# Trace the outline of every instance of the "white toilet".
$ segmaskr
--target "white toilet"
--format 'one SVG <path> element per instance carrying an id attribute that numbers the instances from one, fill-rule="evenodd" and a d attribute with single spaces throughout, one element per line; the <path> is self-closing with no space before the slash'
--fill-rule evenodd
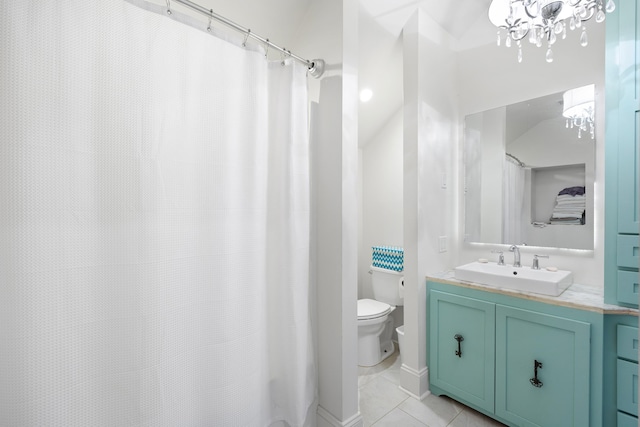
<path id="1" fill-rule="evenodd" d="M 369 299 L 358 300 L 357 304 L 358 320 L 358 366 L 373 366 L 381 362 L 393 353 L 395 348 L 392 340 L 393 326 L 394 321 L 390 315 L 397 305 L 403 305 L 403 273 L 372 266 L 372 286 L 375 300 Z"/>

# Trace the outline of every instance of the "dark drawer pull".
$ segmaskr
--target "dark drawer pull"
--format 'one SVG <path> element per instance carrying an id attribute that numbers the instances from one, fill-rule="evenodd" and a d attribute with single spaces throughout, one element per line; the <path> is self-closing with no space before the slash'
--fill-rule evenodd
<path id="1" fill-rule="evenodd" d="M 455 353 L 456 356 L 461 357 L 462 355 L 461 346 L 461 342 L 465 340 L 464 339 L 460 334 L 456 334 L 454 337 L 458 344 L 458 348 L 456 352 Z"/>
<path id="2" fill-rule="evenodd" d="M 535 387 L 540 388 L 543 386 L 543 382 L 538 379 L 538 369 L 542 369 L 543 366 L 542 362 L 540 362 L 536 360 L 534 360 L 534 378 L 530 379 L 531 384 Z"/>

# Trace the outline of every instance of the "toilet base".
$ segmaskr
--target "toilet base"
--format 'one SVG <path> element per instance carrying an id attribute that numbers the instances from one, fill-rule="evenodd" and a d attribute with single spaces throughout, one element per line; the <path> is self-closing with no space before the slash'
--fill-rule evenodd
<path id="1" fill-rule="evenodd" d="M 395 350 L 395 346 L 391 338 L 393 330 L 393 319 L 390 315 L 382 325 L 378 333 L 373 333 L 361 335 L 362 331 L 359 331 L 358 344 L 358 365 L 366 367 L 375 366 L 393 354 Z"/>

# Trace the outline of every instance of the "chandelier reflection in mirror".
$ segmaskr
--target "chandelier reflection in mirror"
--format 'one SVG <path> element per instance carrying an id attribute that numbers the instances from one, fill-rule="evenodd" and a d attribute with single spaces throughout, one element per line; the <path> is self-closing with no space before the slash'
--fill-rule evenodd
<path id="1" fill-rule="evenodd" d="M 578 138 L 581 138 L 583 132 L 589 132 L 592 140 L 595 136 L 595 124 L 594 120 L 595 100 L 595 87 L 593 84 L 565 91 L 563 95 L 563 115 L 566 119 L 566 128 L 578 128 Z"/>
<path id="2" fill-rule="evenodd" d="M 605 14 L 615 11 L 615 4 L 613 0 L 492 0 L 489 10 L 489 18 L 492 24 L 498 27 L 497 45 L 501 45 L 504 30 L 504 44 L 509 48 L 514 41 L 518 48 L 518 62 L 522 62 L 522 42 L 527 40 L 538 47 L 547 45 L 546 62 L 553 62 L 553 53 L 551 47 L 560 38 L 565 39 L 568 30 L 582 29 L 580 43 L 583 47 L 588 45 L 588 38 L 585 23 L 595 16 L 595 22 L 600 23 L 605 20 Z"/>

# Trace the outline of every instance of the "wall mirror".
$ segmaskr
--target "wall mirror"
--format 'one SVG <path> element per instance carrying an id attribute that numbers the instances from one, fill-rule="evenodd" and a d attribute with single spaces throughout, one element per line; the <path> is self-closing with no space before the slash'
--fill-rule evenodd
<path id="1" fill-rule="evenodd" d="M 556 248 L 594 250 L 594 211 L 595 141 L 588 122 L 581 132 L 577 126 L 572 126 L 563 115 L 571 104 L 586 104 L 573 92 L 565 91 L 470 115 L 465 118 L 464 159 L 464 210 L 465 242 L 523 245 Z M 590 106 L 592 119 L 594 107 L 592 96 Z"/>

